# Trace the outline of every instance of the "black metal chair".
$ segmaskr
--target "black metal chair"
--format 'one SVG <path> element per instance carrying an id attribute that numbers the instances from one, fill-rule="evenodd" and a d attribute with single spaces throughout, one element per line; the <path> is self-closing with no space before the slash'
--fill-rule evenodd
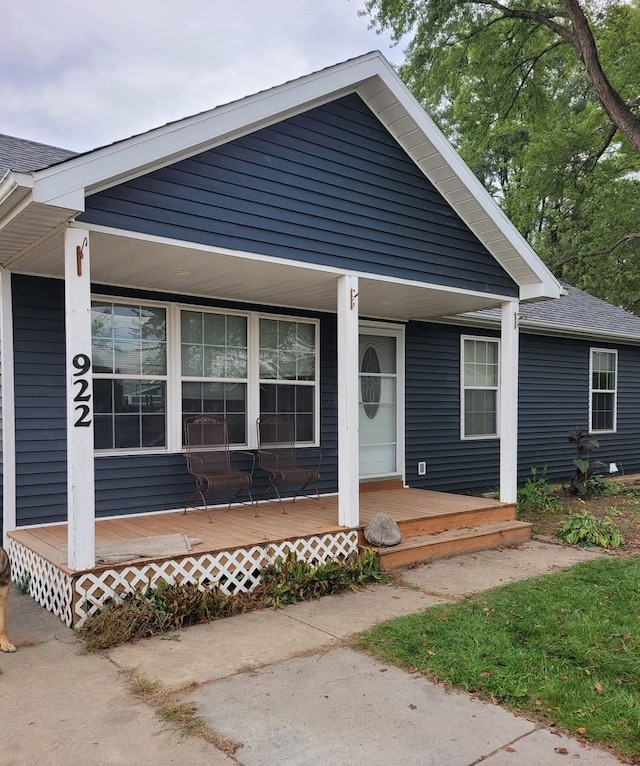
<path id="1" fill-rule="evenodd" d="M 266 497 L 271 489 L 275 491 L 283 512 L 287 512 L 282 501 L 280 489 L 284 487 L 296 487 L 292 502 L 312 484 L 315 489 L 315 496 L 322 504 L 317 483 L 320 478 L 321 450 L 313 448 L 296 448 L 293 422 L 290 417 L 279 415 L 258 417 L 257 424 L 259 466 L 268 474 L 268 484 L 261 498 Z M 313 455 L 314 466 L 301 462 L 302 456 Z"/>
<path id="2" fill-rule="evenodd" d="M 187 418 L 184 423 L 187 471 L 194 477 L 197 488 L 185 506 L 185 514 L 188 507 L 200 507 L 193 504 L 196 498 L 200 499 L 211 523 L 211 518 L 205 495 L 215 492 L 235 492 L 228 504 L 228 509 L 243 491 L 247 492 L 256 517 L 258 516 L 254 501 L 251 494 L 252 478 L 255 465 L 255 455 L 250 452 L 239 452 L 251 457 L 251 471 L 238 470 L 232 467 L 226 419 L 222 416 L 208 415 L 198 415 Z"/>

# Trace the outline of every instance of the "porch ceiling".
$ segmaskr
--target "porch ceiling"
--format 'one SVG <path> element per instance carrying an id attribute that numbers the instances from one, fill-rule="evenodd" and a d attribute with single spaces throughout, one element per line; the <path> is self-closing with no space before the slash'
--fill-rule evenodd
<path id="1" fill-rule="evenodd" d="M 91 282 L 109 285 L 289 308 L 328 312 L 336 312 L 338 273 L 331 271 L 226 252 L 219 252 L 91 231 Z M 427 319 L 498 306 L 501 301 L 494 296 L 458 292 L 450 288 L 389 282 L 383 278 L 361 277 L 359 285 L 359 312 L 362 317 L 400 320 Z M 23 255 L 10 266 L 16 272 L 64 278 L 63 234 L 59 233 Z"/>

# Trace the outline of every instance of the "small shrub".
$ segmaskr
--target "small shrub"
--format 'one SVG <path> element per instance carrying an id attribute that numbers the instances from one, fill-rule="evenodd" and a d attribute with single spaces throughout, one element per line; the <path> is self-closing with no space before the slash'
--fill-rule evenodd
<path id="1" fill-rule="evenodd" d="M 236 592 L 230 595 L 224 592 L 215 584 L 203 588 L 197 584 L 160 583 L 157 587 L 129 593 L 105 604 L 100 611 L 88 618 L 77 633 L 86 651 L 96 651 L 175 629 L 247 612 L 266 606 L 280 607 L 287 604 L 349 589 L 354 590 L 369 582 L 379 582 L 387 579 L 376 554 L 368 550 L 341 560 L 315 564 L 299 561 L 294 554 L 279 559 L 262 571 L 261 581 L 257 588 L 247 593 Z"/>
<path id="2" fill-rule="evenodd" d="M 623 487 L 617 482 L 599 474 L 593 474 L 587 479 L 586 484 L 587 496 L 611 496 L 620 494 L 623 490 Z"/>
<path id="3" fill-rule="evenodd" d="M 525 484 L 518 489 L 517 495 L 518 509 L 523 512 L 538 511 L 551 511 L 562 506 L 561 500 L 554 493 L 546 478 L 546 466 L 538 476 L 538 471 L 535 467 L 531 467 L 531 476 L 526 480 Z"/>
<path id="4" fill-rule="evenodd" d="M 599 447 L 599 442 L 587 433 L 582 432 L 581 428 L 578 426 L 568 433 L 568 441 L 574 444 L 576 448 L 576 456 L 573 461 L 576 470 L 574 475 L 571 480 L 569 490 L 571 493 L 580 497 L 587 497 L 590 480 L 594 471 L 604 464 L 599 461 L 595 461 L 591 460 L 591 453 Z"/>
<path id="5" fill-rule="evenodd" d="M 557 537 L 569 545 L 596 546 L 609 549 L 617 549 L 624 541 L 620 530 L 607 513 L 601 520 L 597 518 L 585 509 L 583 511 L 571 514 L 569 518 L 557 533 Z"/>

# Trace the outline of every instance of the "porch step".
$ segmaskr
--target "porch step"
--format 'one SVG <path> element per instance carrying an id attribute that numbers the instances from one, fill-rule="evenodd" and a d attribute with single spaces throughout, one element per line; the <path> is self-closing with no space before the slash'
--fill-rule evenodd
<path id="1" fill-rule="evenodd" d="M 474 551 L 516 544 L 527 541 L 530 537 L 532 524 L 519 521 L 501 521 L 501 522 L 482 524 L 430 534 L 425 534 L 403 538 L 399 544 L 393 547 L 373 548 L 378 554 L 383 567 L 388 569 Z"/>
<path id="2" fill-rule="evenodd" d="M 516 504 L 497 504 L 493 507 L 475 508 L 468 510 L 459 510 L 398 522 L 403 539 L 427 534 L 429 535 L 450 530 L 501 522 L 516 521 L 517 509 Z"/>

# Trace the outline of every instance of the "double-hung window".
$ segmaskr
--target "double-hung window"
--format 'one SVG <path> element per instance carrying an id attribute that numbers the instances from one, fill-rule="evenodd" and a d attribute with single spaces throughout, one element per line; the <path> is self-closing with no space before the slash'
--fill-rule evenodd
<path id="1" fill-rule="evenodd" d="M 96 300 L 92 302 L 92 354 L 94 402 L 94 442 L 97 450 L 166 448 L 167 403 L 167 320 L 165 307 Z"/>
<path id="2" fill-rule="evenodd" d="M 247 317 L 242 315 L 183 310 L 181 314 L 181 362 L 182 384 L 182 414 L 184 418 L 198 414 L 218 414 L 226 417 L 230 444 L 247 444 L 247 388 L 248 378 Z"/>
<path id="3" fill-rule="evenodd" d="M 296 443 L 310 444 L 315 442 L 316 376 L 316 325 L 310 322 L 259 318 L 259 361 L 260 415 L 287 415 L 293 420 Z"/>
<path id="4" fill-rule="evenodd" d="M 179 450 L 183 444 L 183 426 L 185 418 L 201 414 L 218 414 L 226 417 L 230 444 L 254 449 L 257 445 L 255 422 L 260 415 L 288 415 L 293 421 L 296 444 L 308 445 L 318 444 L 318 320 L 272 316 L 250 312 L 239 312 L 95 297 L 92 303 L 92 345 L 94 401 L 94 438 L 96 450 L 106 453 L 132 451 Z"/>
<path id="5" fill-rule="evenodd" d="M 473 439 L 498 437 L 499 370 L 499 341 L 495 339 L 467 336 L 462 336 L 461 341 L 461 435 L 463 439 Z"/>
<path id="6" fill-rule="evenodd" d="M 590 432 L 611 432 L 616 430 L 617 370 L 617 351 L 612 350 L 592 348 L 590 354 Z"/>

